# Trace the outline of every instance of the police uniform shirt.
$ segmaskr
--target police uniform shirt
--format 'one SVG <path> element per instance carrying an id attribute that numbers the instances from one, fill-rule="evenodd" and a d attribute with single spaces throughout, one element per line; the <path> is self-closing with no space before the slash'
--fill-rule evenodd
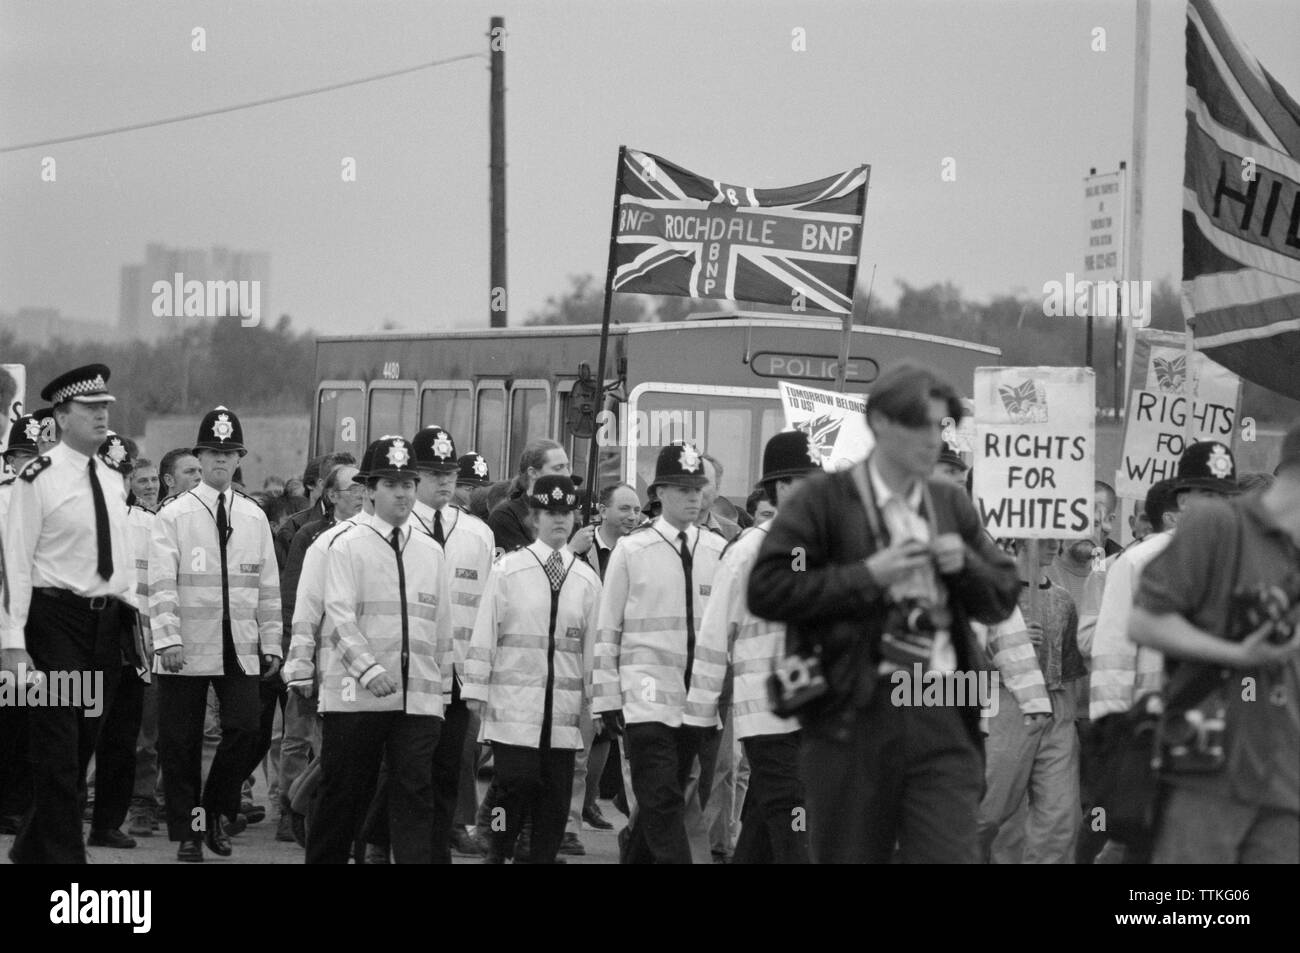
<path id="1" fill-rule="evenodd" d="M 88 467 L 91 457 L 59 443 L 46 454 L 49 462 L 27 480 L 20 476 L 13 485 L 8 516 L 2 533 L 8 592 L 7 607 L 0 622 L 0 649 L 26 649 L 25 631 L 33 588 L 46 587 L 64 589 L 85 597 L 113 596 L 135 605 L 135 562 L 131 548 L 126 505 L 127 490 L 122 476 L 97 458 L 95 472 L 106 503 L 114 569 L 110 580 L 101 579 L 97 570 L 96 520 Z"/>

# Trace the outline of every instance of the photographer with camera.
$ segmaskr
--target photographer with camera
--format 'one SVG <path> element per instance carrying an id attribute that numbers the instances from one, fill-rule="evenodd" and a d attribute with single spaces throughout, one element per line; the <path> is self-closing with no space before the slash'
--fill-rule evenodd
<path id="1" fill-rule="evenodd" d="M 1300 423 L 1295 423 L 1284 437 L 1276 483 L 1265 491 L 1230 499 L 1208 499 L 1180 514 L 1177 533 L 1143 573 L 1128 629 L 1133 642 L 1164 653 L 1169 681 L 1191 684 L 1187 697 L 1210 697 L 1189 711 L 1165 709 L 1165 782 L 1168 786 L 1152 858 L 1153 863 L 1300 863 L 1300 630 L 1296 625 L 1300 610 Z M 1230 474 L 1231 462 L 1224 447 L 1208 458 L 1208 467 Z M 1213 713 L 1223 711 L 1221 727 Z"/>
<path id="2" fill-rule="evenodd" d="M 867 461 L 842 472 L 812 475 L 775 517 L 748 582 L 750 610 L 764 618 L 788 623 L 787 648 L 825 683 L 822 692 L 806 692 L 798 711 L 805 735 L 801 757 L 815 863 L 889 862 L 898 844 L 904 863 L 974 863 L 977 859 L 976 819 L 983 783 L 978 704 L 908 707 L 891 705 L 890 676 L 918 665 L 926 672 L 974 671 L 988 666 L 968 620 L 993 624 L 1006 618 L 1016 605 L 1020 582 L 1013 561 L 986 536 L 972 503 L 956 485 L 929 479 L 943 446 L 941 435 L 946 420 L 960 421 L 964 408 L 955 390 L 932 369 L 905 361 L 885 370 L 874 386 L 865 416 L 876 443 Z"/>

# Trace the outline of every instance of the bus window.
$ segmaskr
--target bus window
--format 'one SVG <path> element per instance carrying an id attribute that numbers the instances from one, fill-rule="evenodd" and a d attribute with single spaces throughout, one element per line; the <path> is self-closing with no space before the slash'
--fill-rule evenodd
<path id="1" fill-rule="evenodd" d="M 547 391 L 543 387 L 521 386 L 516 384 L 511 393 L 510 436 L 507 452 L 516 460 L 530 440 L 549 436 L 547 415 L 548 405 Z"/>
<path id="2" fill-rule="evenodd" d="M 635 485 L 640 496 L 645 500 L 660 448 L 676 440 L 687 439 L 699 449 L 720 461 L 723 467 L 721 494 L 741 507 L 761 472 L 762 451 L 767 439 L 784 428 L 784 416 L 775 393 L 768 399 L 729 395 L 647 391 L 641 395 L 635 407 L 627 410 L 629 424 L 635 419 L 639 432 L 637 436 Z M 627 435 L 619 434 L 620 443 L 627 439 Z"/>
<path id="3" fill-rule="evenodd" d="M 416 404 L 413 390 L 406 387 L 371 387 L 370 406 L 367 435 L 367 439 L 371 441 L 390 435 L 411 438 L 416 431 Z"/>
<path id="4" fill-rule="evenodd" d="M 506 465 L 504 458 L 505 440 L 505 391 L 501 383 L 480 385 L 477 396 L 476 431 L 474 441 L 474 449 L 487 460 L 490 471 L 498 480 L 514 472 L 514 467 Z"/>
<path id="5" fill-rule="evenodd" d="M 421 429 L 433 425 L 440 425 L 450 433 L 459 455 L 476 449 L 471 443 L 471 396 L 468 388 L 450 387 L 425 388 L 422 395 L 419 423 Z"/>
<path id="6" fill-rule="evenodd" d="M 315 455 L 347 450 L 359 459 L 364 448 L 361 443 L 361 420 L 363 405 L 363 391 L 359 386 L 355 388 L 322 388 L 319 395 Z"/>

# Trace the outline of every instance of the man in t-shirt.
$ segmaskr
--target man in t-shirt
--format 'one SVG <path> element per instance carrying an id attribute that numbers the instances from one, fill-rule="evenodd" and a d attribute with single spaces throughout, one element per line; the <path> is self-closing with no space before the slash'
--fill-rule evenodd
<path id="1" fill-rule="evenodd" d="M 1232 670 L 1199 706 L 1202 711 L 1223 710 L 1225 767 L 1212 774 L 1174 774 L 1152 856 L 1154 863 L 1300 863 L 1300 625 L 1294 628 L 1300 609 L 1300 421 L 1285 434 L 1276 484 L 1266 491 L 1229 501 L 1207 500 L 1183 514 L 1169 546 L 1150 563 L 1142 577 L 1129 630 L 1134 642 L 1160 651 L 1176 666 L 1199 665 L 1212 685 L 1220 668 Z M 1274 587 L 1284 616 L 1280 625 L 1256 609 L 1263 587 Z M 1211 468 L 1223 460 L 1210 459 Z"/>

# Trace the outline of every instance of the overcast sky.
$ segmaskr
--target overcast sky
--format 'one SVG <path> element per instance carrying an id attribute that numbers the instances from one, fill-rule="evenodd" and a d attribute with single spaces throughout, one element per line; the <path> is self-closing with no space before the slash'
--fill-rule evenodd
<path id="1" fill-rule="evenodd" d="M 1093 165 L 1108 170 L 1129 157 L 1133 86 L 1133 0 L 891 0 L 887 2 L 671 0 L 667 2 L 287 2 L 0 2 L 0 147 L 163 118 L 316 87 L 463 53 L 486 52 L 489 16 L 506 16 L 509 316 L 514 324 L 568 286 L 568 274 L 604 273 L 617 147 L 628 143 L 713 178 L 762 187 L 794 185 L 866 162 L 872 164 L 861 281 L 877 263 L 876 291 L 892 301 L 897 278 L 917 285 L 951 279 L 969 297 L 1031 291 L 1080 268 L 1083 243 L 1082 179 Z M 488 66 L 486 56 L 372 84 L 160 128 L 0 155 L 0 310 L 52 305 L 68 316 L 117 322 L 120 265 L 142 260 L 146 243 L 269 251 L 271 311 L 321 331 L 368 330 L 390 320 L 417 329 L 488 324 Z M 1145 279 L 1178 278 L 1183 136 L 1183 2 L 1153 0 Z M 1300 96 L 1300 4 L 1293 0 L 1216 0 L 1231 29 L 1295 96 Z M 41 159 L 57 160 L 57 182 L 41 182 Z M 342 158 L 356 158 L 357 182 L 341 181 Z M 191 51 L 193 28 L 206 29 L 207 52 Z M 944 157 L 956 159 L 956 182 L 940 180 Z M 1106 52 L 1091 50 L 1095 27 L 1106 29 Z M 804 30 L 806 51 L 791 49 L 795 29 Z"/>

